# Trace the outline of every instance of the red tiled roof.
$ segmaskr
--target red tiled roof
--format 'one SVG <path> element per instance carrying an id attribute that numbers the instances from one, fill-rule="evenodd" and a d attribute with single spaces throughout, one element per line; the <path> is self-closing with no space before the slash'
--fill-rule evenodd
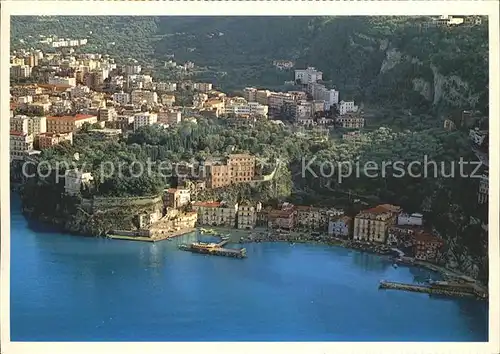
<path id="1" fill-rule="evenodd" d="M 440 238 L 427 232 L 423 231 L 421 232 L 419 232 L 415 233 L 414 237 L 416 241 L 421 242 L 427 243 L 436 242 L 442 244 L 444 244 L 444 241 Z"/>
<path id="2" fill-rule="evenodd" d="M 192 206 L 207 207 L 220 207 L 222 204 L 219 202 L 196 202 L 192 204 L 194 205 Z"/>

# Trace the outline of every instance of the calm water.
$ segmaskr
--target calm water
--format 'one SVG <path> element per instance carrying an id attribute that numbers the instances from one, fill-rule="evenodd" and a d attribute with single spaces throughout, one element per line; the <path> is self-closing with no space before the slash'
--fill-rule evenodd
<path id="1" fill-rule="evenodd" d="M 405 267 L 393 268 L 390 262 L 379 257 L 343 249 L 315 245 L 259 244 L 247 246 L 248 259 L 242 260 L 199 255 L 177 250 L 177 243 L 195 239 L 194 235 L 170 242 L 154 244 L 70 236 L 28 226 L 26 219 L 19 212 L 19 201 L 13 198 L 11 226 L 11 341 L 177 341 L 292 341 L 487 341 L 487 308 L 485 304 L 471 300 L 433 298 L 424 294 L 377 290 L 380 279 L 408 282 L 429 278 L 430 272 Z"/>

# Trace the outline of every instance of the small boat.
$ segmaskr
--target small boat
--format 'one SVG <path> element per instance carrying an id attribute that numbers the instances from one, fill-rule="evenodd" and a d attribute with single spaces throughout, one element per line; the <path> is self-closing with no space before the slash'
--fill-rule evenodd
<path id="1" fill-rule="evenodd" d="M 393 265 L 393 268 L 398 268 L 398 266 L 395 262 Z"/>

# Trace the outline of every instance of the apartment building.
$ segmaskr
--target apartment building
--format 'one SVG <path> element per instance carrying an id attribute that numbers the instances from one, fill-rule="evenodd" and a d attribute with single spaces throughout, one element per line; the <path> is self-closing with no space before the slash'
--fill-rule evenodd
<path id="1" fill-rule="evenodd" d="M 213 85 L 210 83 L 194 83 L 193 86 L 194 90 L 196 90 L 202 92 L 208 92 L 212 90 Z"/>
<path id="2" fill-rule="evenodd" d="M 113 97 L 113 101 L 118 103 L 121 105 L 125 105 L 129 103 L 130 103 L 130 95 L 129 93 L 121 92 L 117 92 L 119 93 L 114 93 L 112 97 Z"/>
<path id="3" fill-rule="evenodd" d="M 317 82 L 322 80 L 322 72 L 317 70 L 313 67 L 307 67 L 309 68 L 295 70 L 295 81 L 299 81 L 303 84 L 308 84 Z"/>
<path id="4" fill-rule="evenodd" d="M 347 216 L 339 216 L 334 219 L 329 221 L 328 226 L 328 235 L 336 237 L 346 239 L 348 239 L 351 233 L 352 229 L 352 218 Z"/>
<path id="5" fill-rule="evenodd" d="M 340 101 L 338 107 L 340 115 L 344 115 L 348 113 L 354 113 L 358 111 L 358 105 L 357 107 L 354 103 L 354 101 Z"/>
<path id="6" fill-rule="evenodd" d="M 31 74 L 31 67 L 28 65 L 11 65 L 10 70 L 10 77 L 14 79 L 21 78 L 26 78 L 30 76 Z"/>
<path id="7" fill-rule="evenodd" d="M 260 104 L 256 102 L 251 102 L 241 101 L 239 102 L 231 102 L 225 105 L 224 112 L 226 115 L 230 115 L 241 116 L 239 115 L 262 116 L 267 117 L 268 113 L 268 106 Z"/>
<path id="8" fill-rule="evenodd" d="M 104 108 L 100 108 L 99 111 L 99 121 L 105 121 L 103 122 L 109 121 L 113 121 L 117 119 L 118 114 L 115 108 L 113 107 L 108 107 Z"/>
<path id="9" fill-rule="evenodd" d="M 17 115 L 10 118 L 10 128 L 12 131 L 16 131 L 25 133 L 30 134 L 35 136 L 39 134 L 47 132 L 47 122 L 46 117 L 30 117 L 23 115 Z"/>
<path id="10" fill-rule="evenodd" d="M 354 240 L 369 242 L 374 242 L 385 243 L 389 227 L 395 224 L 400 210 L 399 207 L 384 204 L 373 208 L 362 211 L 356 215 L 354 222 L 353 236 Z"/>
<path id="11" fill-rule="evenodd" d="M 71 144 L 73 144 L 73 135 L 72 131 L 67 133 L 42 133 L 37 136 L 38 146 L 40 150 L 46 149 L 59 144 L 64 141 L 68 141 Z"/>
<path id="12" fill-rule="evenodd" d="M 236 223 L 236 219 L 238 208 L 238 204 L 234 204 L 221 202 L 196 202 L 192 204 L 193 209 L 197 211 L 198 215 L 198 224 L 201 225 L 220 226 L 231 227 L 235 227 Z"/>
<path id="13" fill-rule="evenodd" d="M 308 91 L 312 95 L 314 100 L 324 101 L 324 110 L 330 110 L 330 107 L 339 103 L 339 92 L 334 89 L 327 89 L 324 85 L 316 83 L 311 83 L 308 87 Z"/>
<path id="14" fill-rule="evenodd" d="M 158 123 L 168 124 L 168 125 L 172 126 L 180 123 L 182 119 L 182 115 L 181 111 L 162 111 L 158 113 Z"/>
<path id="15" fill-rule="evenodd" d="M 16 160 L 22 160 L 26 155 L 29 151 L 33 150 L 34 139 L 32 135 L 24 132 L 14 131 L 10 131 L 10 155 L 11 159 Z"/>
<path id="16" fill-rule="evenodd" d="M 365 126 L 365 119 L 359 116 L 355 115 L 345 115 L 337 118 L 336 118 L 335 122 L 343 128 L 352 129 L 359 129 Z"/>
<path id="17" fill-rule="evenodd" d="M 326 229 L 327 224 L 327 220 L 322 216 L 323 212 L 320 208 L 309 206 L 296 206 L 297 215 L 296 220 L 296 226 L 299 228 L 309 230 L 315 230 Z"/>
<path id="18" fill-rule="evenodd" d="M 76 85 L 76 81 L 75 77 L 64 77 L 54 76 L 54 77 L 48 79 L 48 84 L 53 85 L 64 85 L 72 87 L 75 87 Z"/>
<path id="19" fill-rule="evenodd" d="M 237 229 L 252 229 L 256 227 L 257 221 L 257 214 L 261 209 L 261 204 L 259 203 L 255 206 L 246 204 L 242 205 L 239 205 L 237 215 Z"/>
<path id="20" fill-rule="evenodd" d="M 98 122 L 97 116 L 91 115 L 78 114 L 74 116 L 55 116 L 47 117 L 47 132 L 52 133 L 60 133 L 75 132 L 82 127 L 84 123 L 94 124 Z"/>
<path id="21" fill-rule="evenodd" d="M 174 105 L 176 100 L 175 97 L 175 95 L 169 94 L 162 94 L 160 99 L 162 104 L 167 106 L 170 107 Z"/>
<path id="22" fill-rule="evenodd" d="M 267 214 L 268 223 L 268 227 L 272 229 L 276 229 L 293 230 L 296 226 L 297 211 L 293 205 L 286 204 L 280 209 L 276 209 L 270 210 Z"/>
<path id="23" fill-rule="evenodd" d="M 134 114 L 134 132 L 138 129 L 143 126 L 151 125 L 157 123 L 158 118 L 158 114 L 156 113 L 145 112 L 142 112 Z"/>
<path id="24" fill-rule="evenodd" d="M 156 89 L 157 91 L 170 92 L 176 91 L 177 87 L 177 85 L 176 83 L 164 82 L 160 82 L 156 83 Z"/>

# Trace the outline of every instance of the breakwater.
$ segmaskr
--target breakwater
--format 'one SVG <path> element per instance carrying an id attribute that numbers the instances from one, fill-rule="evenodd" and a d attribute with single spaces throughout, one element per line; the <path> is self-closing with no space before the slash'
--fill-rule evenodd
<path id="1" fill-rule="evenodd" d="M 474 297 L 478 298 L 483 299 L 485 298 L 484 294 L 480 294 L 476 292 L 471 289 L 464 288 L 458 289 L 453 285 L 433 285 L 432 283 L 429 285 L 409 284 L 396 282 L 384 281 L 384 280 L 380 282 L 379 287 L 381 289 L 390 289 L 407 291 L 440 295 L 460 297 Z"/>

